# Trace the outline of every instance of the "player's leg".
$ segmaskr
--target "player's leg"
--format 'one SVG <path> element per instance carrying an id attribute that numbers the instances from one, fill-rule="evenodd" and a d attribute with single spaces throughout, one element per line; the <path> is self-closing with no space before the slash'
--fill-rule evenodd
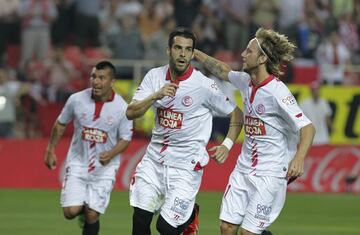
<path id="1" fill-rule="evenodd" d="M 186 225 L 184 230 L 183 235 L 195 235 L 198 233 L 199 229 L 199 216 L 200 208 L 198 204 L 196 203 L 195 203 L 192 215 L 187 223 L 189 224 L 187 225 Z"/>
<path id="2" fill-rule="evenodd" d="M 148 158 L 144 157 L 137 167 L 134 175 L 131 181 L 129 191 L 130 200 L 130 204 L 134 209 L 133 216 L 132 235 L 147 235 L 151 234 L 150 225 L 155 211 L 157 211 L 160 207 L 163 202 L 163 173 L 163 168 L 164 166 Z"/>
<path id="3" fill-rule="evenodd" d="M 248 181 L 246 175 L 234 169 L 229 178 L 222 200 L 220 212 L 220 221 L 221 219 L 220 230 L 222 235 L 236 235 L 239 229 L 241 223 L 243 222 L 244 216 L 249 199 L 247 192 L 248 190 Z"/>
<path id="4" fill-rule="evenodd" d="M 279 215 L 283 207 L 285 202 L 287 182 L 284 178 L 280 178 L 267 176 L 259 176 L 249 175 L 248 178 L 252 185 L 252 189 L 248 192 L 250 200 L 247 207 L 243 223 L 241 224 L 242 230 L 242 235 L 260 234 L 268 228 L 275 220 Z"/>
<path id="5" fill-rule="evenodd" d="M 221 233 L 221 235 L 236 235 L 239 228 L 239 225 L 235 224 L 231 224 L 231 223 L 225 221 L 221 221 L 220 227 Z"/>
<path id="6" fill-rule="evenodd" d="M 99 216 L 100 216 L 99 212 L 96 211 L 86 206 L 84 208 L 84 217 L 85 221 L 84 222 L 82 235 L 96 235 L 98 234 L 100 229 L 100 225 Z"/>
<path id="7" fill-rule="evenodd" d="M 81 177 L 77 177 L 69 174 L 70 170 L 70 167 L 67 167 L 67 171 L 64 177 L 62 186 L 60 202 L 63 209 L 63 213 L 65 218 L 70 220 L 83 213 L 84 202 L 86 198 L 86 182 Z"/>
<path id="8" fill-rule="evenodd" d="M 174 168 L 175 167 L 168 167 L 165 171 L 164 179 L 166 183 L 166 188 L 165 201 L 161 208 L 160 215 L 157 222 L 157 229 L 161 235 L 175 235 L 180 234 L 188 227 L 191 222 L 193 222 L 196 215 L 195 199 L 201 184 L 202 171 L 197 171 Z"/>

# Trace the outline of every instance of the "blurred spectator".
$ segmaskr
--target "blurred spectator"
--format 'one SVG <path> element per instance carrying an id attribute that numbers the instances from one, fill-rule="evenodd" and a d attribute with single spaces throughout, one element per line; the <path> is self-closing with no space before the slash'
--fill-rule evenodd
<path id="1" fill-rule="evenodd" d="M 175 19 L 173 17 L 169 17 L 162 20 L 161 29 L 150 37 L 144 45 L 145 52 L 144 57 L 144 59 L 149 59 L 153 60 L 164 61 L 168 59 L 168 56 L 166 52 L 166 48 L 165 48 L 168 43 L 168 36 L 174 29 L 176 25 Z"/>
<path id="2" fill-rule="evenodd" d="M 321 29 L 321 25 L 319 24 L 318 19 L 313 15 L 315 14 L 311 13 L 300 23 L 298 27 L 297 38 L 297 43 L 299 55 L 301 57 L 309 59 L 313 59 L 315 55 L 315 52 L 321 41 L 322 35 Z"/>
<path id="3" fill-rule="evenodd" d="M 216 51 L 220 45 L 218 39 L 218 32 L 221 28 L 221 23 L 220 19 L 216 16 L 214 11 L 209 4 L 202 4 L 200 11 L 195 20 L 193 24 L 193 31 L 197 36 L 198 40 L 197 45 L 197 49 L 201 50 L 208 54 L 213 55 Z"/>
<path id="4" fill-rule="evenodd" d="M 87 46 L 96 47 L 100 46 L 99 38 L 100 30 L 100 24 L 98 14 L 101 8 L 101 4 L 102 0 L 75 0 L 75 16 L 76 44 L 82 48 L 84 48 Z"/>
<path id="5" fill-rule="evenodd" d="M 101 45 L 104 47 L 109 48 L 110 46 L 115 44 L 119 37 L 120 31 L 120 23 L 118 18 L 116 14 L 116 10 L 118 6 L 119 2 L 119 0 L 109 0 L 104 6 L 101 10 L 99 14 L 100 25 L 101 30 L 100 39 Z"/>
<path id="6" fill-rule="evenodd" d="M 3 66 L 6 60 L 5 56 L 6 50 L 7 45 L 11 43 L 14 44 L 19 44 L 20 40 L 20 24 L 18 16 L 19 0 L 14 0 L 10 1 L 6 0 L 0 0 L 0 57 L 0 66 Z"/>
<path id="7" fill-rule="evenodd" d="M 359 40 L 360 40 L 358 29 L 353 14 L 353 12 L 348 12 L 343 14 L 340 18 L 339 23 L 339 34 L 341 38 L 341 39 L 350 51 L 351 53 L 351 59 L 352 63 L 355 63 L 360 62 L 359 54 L 360 50 L 360 44 Z"/>
<path id="8" fill-rule="evenodd" d="M 252 16 L 252 24 L 251 35 L 254 35 L 256 31 L 259 27 L 267 28 L 268 29 L 272 29 L 276 28 L 277 22 L 277 18 L 279 10 L 278 1 L 276 0 L 269 0 L 265 1 L 261 0 L 255 0 L 253 1 L 252 2 L 251 8 Z"/>
<path id="9" fill-rule="evenodd" d="M 337 31 L 332 31 L 329 36 L 322 41 L 316 51 L 316 59 L 319 66 L 320 72 L 320 78 L 324 84 L 325 83 L 332 85 L 338 85 L 343 84 L 345 75 L 345 66 L 350 64 L 350 52 L 346 46 L 341 40 Z"/>
<path id="10" fill-rule="evenodd" d="M 144 45 L 139 31 L 136 19 L 131 15 L 124 15 L 121 19 L 121 29 L 118 40 L 111 46 L 113 54 L 112 57 L 115 59 L 127 59 L 138 60 L 143 58 L 144 49 Z M 123 66 L 116 69 L 120 78 L 127 79 L 133 79 L 133 67 Z"/>
<path id="11" fill-rule="evenodd" d="M 249 37 L 250 29 L 249 27 L 251 18 L 250 12 L 251 2 L 250 0 L 220 0 L 221 6 L 224 13 L 224 27 L 225 41 L 226 49 L 230 50 L 234 52 L 241 51 L 245 49 L 247 45 Z"/>
<path id="12" fill-rule="evenodd" d="M 21 53 L 22 51 L 21 60 L 21 66 L 24 66 L 30 60 L 34 57 L 39 60 L 44 60 L 48 55 L 51 42 L 51 37 L 50 32 L 51 28 L 51 23 L 57 16 L 57 10 L 56 6 L 52 0 L 29 0 L 25 1 L 20 1 L 19 12 L 22 22 L 22 28 Z"/>
<path id="13" fill-rule="evenodd" d="M 72 85 L 72 80 L 81 79 L 80 73 L 77 71 L 75 69 L 71 62 L 64 58 L 64 50 L 60 47 L 56 47 L 53 51 L 51 58 L 45 64 L 47 72 L 47 88 L 46 90 L 48 102 L 65 102 L 70 95 L 77 91 Z"/>
<path id="14" fill-rule="evenodd" d="M 155 14 L 163 19 L 170 17 L 171 17 L 174 15 L 174 11 L 173 0 L 161 0 L 156 2 L 155 11 L 156 12 Z"/>
<path id="15" fill-rule="evenodd" d="M 16 107 L 19 103 L 19 99 L 22 94 L 26 93 L 27 90 L 25 85 L 23 85 L 19 82 L 14 79 L 10 78 L 10 76 L 7 70 L 1 67 L 0 72 L 0 138 L 10 138 L 14 137 L 14 130 L 15 124 L 17 120 L 16 113 Z"/>
<path id="16" fill-rule="evenodd" d="M 155 6 L 155 0 L 144 0 L 143 4 L 143 8 L 139 16 L 139 29 L 144 43 L 148 43 L 147 42 L 151 36 L 160 30 L 161 26 L 162 19 L 160 16 L 156 15 Z"/>
<path id="17" fill-rule="evenodd" d="M 183 26 L 189 28 L 191 28 L 194 21 L 199 12 L 201 6 L 202 0 L 173 0 L 174 6 L 174 14 L 176 21 L 177 26 Z"/>
<path id="18" fill-rule="evenodd" d="M 302 20 L 306 18 L 305 15 L 305 0 L 279 0 L 279 15 L 278 19 L 279 25 L 279 31 L 287 35 L 291 41 L 296 41 L 298 25 Z"/>
<path id="19" fill-rule="evenodd" d="M 314 137 L 313 144 L 314 145 L 328 144 L 330 139 L 329 136 L 329 132 L 332 128 L 332 117 L 331 119 L 332 112 L 331 108 L 328 102 L 321 97 L 320 92 L 320 84 L 317 82 L 313 82 L 310 87 L 311 91 L 311 97 L 304 100 L 300 103 L 300 106 L 304 112 L 307 117 L 311 120 L 314 125 L 316 129 L 316 133 Z"/>
<path id="20" fill-rule="evenodd" d="M 137 0 L 120 0 L 116 10 L 116 16 L 119 18 L 121 18 L 125 16 L 133 16 L 136 20 L 142 10 L 143 7 L 141 3 Z"/>
<path id="21" fill-rule="evenodd" d="M 74 0 L 55 0 L 56 8 L 57 6 L 58 15 L 57 19 L 53 22 L 51 33 L 52 37 L 52 42 L 56 45 L 64 45 L 69 39 L 71 34 L 74 33 L 74 25 L 75 9 L 75 5 Z"/>
<path id="22" fill-rule="evenodd" d="M 332 8 L 332 15 L 337 19 L 339 19 L 344 13 L 348 13 L 353 11 L 354 7 L 354 1 L 352 0 L 331 0 Z"/>

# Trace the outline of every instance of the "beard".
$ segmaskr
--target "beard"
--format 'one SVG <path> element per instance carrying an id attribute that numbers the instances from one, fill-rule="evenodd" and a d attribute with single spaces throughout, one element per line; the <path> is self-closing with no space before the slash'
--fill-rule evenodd
<path id="1" fill-rule="evenodd" d="M 260 65 L 258 62 L 256 65 L 255 63 L 255 65 L 244 68 L 243 71 L 249 74 L 253 73 L 256 69 L 257 70 Z"/>
<path id="2" fill-rule="evenodd" d="M 175 74 L 179 76 L 181 75 L 188 69 L 190 62 L 188 61 L 185 62 L 185 66 L 184 66 L 180 68 L 177 65 L 176 61 L 172 59 L 170 61 L 170 67 Z"/>

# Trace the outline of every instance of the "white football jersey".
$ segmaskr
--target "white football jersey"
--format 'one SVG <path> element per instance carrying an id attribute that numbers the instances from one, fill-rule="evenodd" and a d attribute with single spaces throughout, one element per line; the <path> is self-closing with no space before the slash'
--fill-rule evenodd
<path id="1" fill-rule="evenodd" d="M 199 170 L 209 162 L 209 157 L 206 150 L 206 146 L 209 140 L 212 128 L 212 111 L 227 115 L 231 113 L 236 107 L 220 90 L 214 81 L 208 78 L 198 71 L 190 67 L 187 72 L 176 80 L 179 86 L 174 97 L 167 96 L 162 99 L 155 102 L 152 107 L 155 113 L 155 125 L 152 134 L 152 138 L 147 150 L 146 156 L 166 165 L 178 167 L 178 168 Z M 132 99 L 136 100 L 142 100 L 161 89 L 167 83 L 171 82 L 168 64 L 164 66 L 152 69 L 147 73 Z"/>
<path id="2" fill-rule="evenodd" d="M 242 172 L 268 176 L 285 177 L 288 169 L 288 164 L 294 156 L 296 151 L 299 138 L 299 130 L 303 127 L 311 123 L 299 107 L 295 98 L 283 82 L 271 75 L 258 86 L 254 86 L 251 81 L 249 74 L 242 72 L 231 71 L 228 75 L 230 82 L 240 90 L 244 107 L 244 127 L 245 137 L 241 153 L 237 161 L 237 169 Z"/>
<path id="3" fill-rule="evenodd" d="M 132 121 L 127 119 L 125 113 L 127 108 L 127 104 L 120 95 L 114 94 L 107 102 L 95 102 L 92 98 L 91 88 L 72 94 L 67 101 L 58 119 L 59 123 L 66 124 L 73 120 L 74 126 L 74 132 L 66 160 L 66 166 L 71 166 L 71 170 L 73 174 L 82 176 L 87 173 L 97 175 L 103 178 L 113 178 L 120 164 L 120 155 L 114 157 L 108 165 L 102 166 L 99 161 L 99 153 L 111 150 L 117 143 L 121 139 L 130 141 L 132 137 Z"/>

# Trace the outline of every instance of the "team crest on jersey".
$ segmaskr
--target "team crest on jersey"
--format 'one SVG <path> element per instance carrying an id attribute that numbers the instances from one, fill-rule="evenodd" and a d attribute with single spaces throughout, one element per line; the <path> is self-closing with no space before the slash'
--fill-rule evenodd
<path id="1" fill-rule="evenodd" d="M 255 109 L 257 114 L 261 115 L 265 113 L 265 106 L 262 104 L 258 104 L 260 105 L 257 105 Z"/>
<path id="2" fill-rule="evenodd" d="M 193 99 L 189 96 L 185 96 L 184 98 L 183 96 L 182 103 L 183 105 L 187 107 L 191 106 L 193 102 Z"/>
<path id="3" fill-rule="evenodd" d="M 97 143 L 106 143 L 108 137 L 107 132 L 104 131 L 99 129 L 86 127 L 83 127 L 82 134 L 81 133 L 82 140 Z"/>
<path id="4" fill-rule="evenodd" d="M 266 135 L 266 131 L 264 122 L 261 119 L 250 116 L 245 116 L 245 134 L 252 136 Z"/>
<path id="5" fill-rule="evenodd" d="M 172 109 L 164 109 L 158 108 L 157 110 L 158 122 L 160 125 L 166 128 L 175 129 L 181 129 L 183 118 L 183 113 L 173 111 Z"/>

